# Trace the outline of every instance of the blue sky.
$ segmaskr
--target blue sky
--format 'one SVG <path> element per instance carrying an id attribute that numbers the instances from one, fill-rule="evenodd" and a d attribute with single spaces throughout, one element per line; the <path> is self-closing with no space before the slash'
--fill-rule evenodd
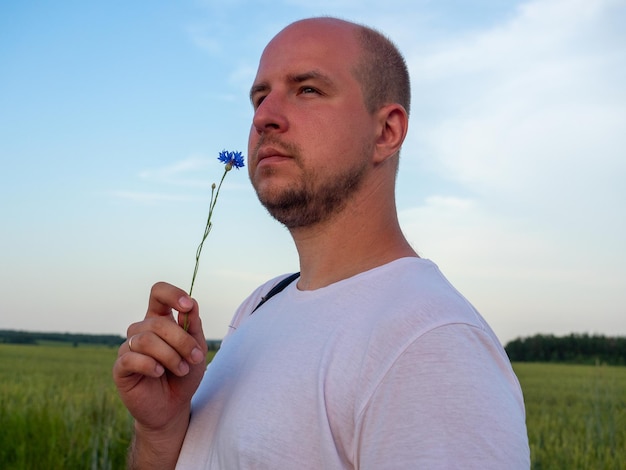
<path id="1" fill-rule="evenodd" d="M 0 328 L 52 331 L 124 334 L 128 324 L 143 318 L 150 286 L 159 279 L 189 288 L 197 244 L 204 227 L 211 185 L 222 175 L 217 153 L 224 149 L 245 151 L 252 112 L 247 97 L 262 48 L 278 30 L 296 19 L 327 14 L 365 23 L 386 32 L 405 54 L 412 76 L 413 107 L 409 134 L 403 151 L 397 192 L 401 223 L 408 238 L 422 256 L 433 260 L 491 323 L 502 342 L 537 333 L 595 333 L 626 336 L 626 184 L 626 0 L 544 0 L 392 1 L 177 1 L 9 1 L 0 3 L 0 216 Z M 297 256 L 287 231 L 267 216 L 251 190 L 246 171 L 232 171 L 224 184 L 194 290 L 200 303 L 207 337 L 221 337 L 236 306 L 260 283 L 279 274 L 297 270 Z"/>

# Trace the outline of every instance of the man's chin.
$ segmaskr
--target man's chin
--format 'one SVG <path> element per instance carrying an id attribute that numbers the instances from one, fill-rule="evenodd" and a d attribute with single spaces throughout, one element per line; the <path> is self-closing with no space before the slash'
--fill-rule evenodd
<path id="1" fill-rule="evenodd" d="M 286 197 L 277 197 L 273 198 L 269 197 L 265 198 L 259 197 L 261 203 L 272 217 L 289 229 L 307 226 L 317 222 L 317 217 L 311 214 L 303 200 Z"/>

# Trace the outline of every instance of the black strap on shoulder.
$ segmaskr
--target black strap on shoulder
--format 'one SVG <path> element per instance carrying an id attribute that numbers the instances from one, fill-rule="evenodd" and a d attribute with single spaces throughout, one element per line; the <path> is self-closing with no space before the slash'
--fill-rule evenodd
<path id="1" fill-rule="evenodd" d="M 283 279 L 270 290 L 266 295 L 262 297 L 260 302 L 254 309 L 251 314 L 255 312 L 258 308 L 270 299 L 270 298 L 279 293 L 283 290 L 296 279 L 300 276 L 300 272 L 292 274 Z"/>

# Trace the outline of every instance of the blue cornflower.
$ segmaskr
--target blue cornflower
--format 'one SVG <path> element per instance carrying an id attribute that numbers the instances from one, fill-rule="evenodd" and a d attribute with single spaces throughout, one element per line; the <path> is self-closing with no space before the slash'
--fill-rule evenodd
<path id="1" fill-rule="evenodd" d="M 226 165 L 226 171 L 228 171 L 234 167 L 238 169 L 244 167 L 244 158 L 242 152 L 234 151 L 230 151 L 224 150 L 219 153 L 218 160 Z"/>

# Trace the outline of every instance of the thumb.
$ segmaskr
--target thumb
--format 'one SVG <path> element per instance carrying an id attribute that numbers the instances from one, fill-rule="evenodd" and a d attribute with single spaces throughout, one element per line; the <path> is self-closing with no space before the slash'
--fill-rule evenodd
<path id="1" fill-rule="evenodd" d="M 199 313 L 199 306 L 196 300 L 184 294 L 178 301 L 179 308 L 178 323 L 182 327 L 201 345 L 206 346 L 206 342 Z"/>

